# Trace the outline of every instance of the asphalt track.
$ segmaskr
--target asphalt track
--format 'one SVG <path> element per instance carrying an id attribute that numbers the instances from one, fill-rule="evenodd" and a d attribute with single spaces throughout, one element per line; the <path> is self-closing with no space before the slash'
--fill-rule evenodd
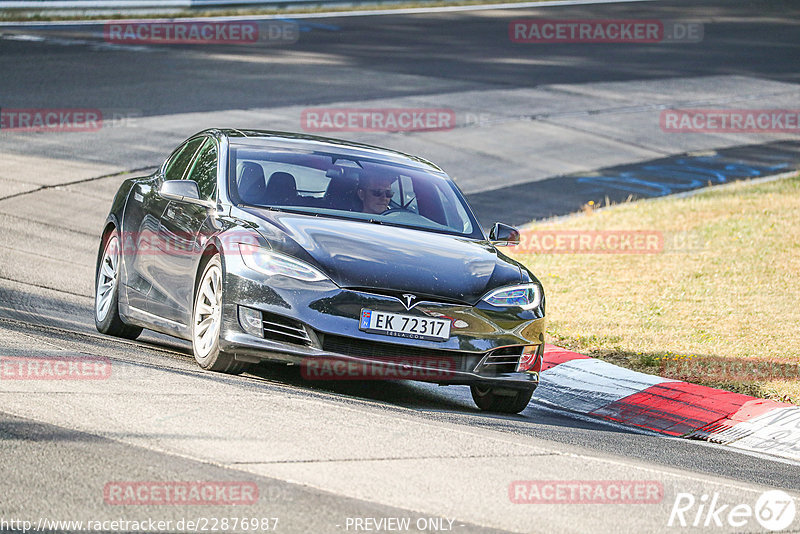
<path id="1" fill-rule="evenodd" d="M 297 130 L 300 111 L 313 106 L 451 107 L 458 115 L 459 128 L 435 133 L 339 133 L 343 136 L 419 153 L 445 166 L 475 202 L 484 224 L 508 215 L 511 222 L 570 212 L 598 194 L 574 175 L 624 177 L 688 157 L 729 157 L 745 163 L 749 172 L 724 166 L 719 182 L 797 168 L 796 135 L 666 135 L 657 128 L 657 114 L 664 106 L 798 108 L 800 9 L 788 2 L 719 3 L 661 2 L 514 10 L 297 20 L 303 30 L 297 43 L 281 46 L 107 46 L 97 26 L 0 29 L 0 107 L 5 108 L 97 108 L 117 118 L 97 133 L 0 133 L 0 354 L 11 356 L 88 354 L 111 358 L 111 379 L 70 383 L 0 381 L 1 520 L 97 520 L 150 518 L 175 522 L 190 517 L 279 517 L 278 532 L 353 532 L 353 518 L 448 518 L 457 531 L 578 532 L 658 532 L 687 529 L 666 526 L 677 493 L 718 494 L 724 503 L 754 503 L 760 492 L 773 487 L 800 493 L 798 465 L 734 452 L 721 447 L 640 433 L 532 403 L 519 417 L 488 415 L 475 410 L 466 388 L 441 388 L 418 383 L 307 383 L 291 368 L 264 365 L 239 378 L 206 373 L 194 365 L 187 344 L 149 333 L 130 343 L 98 335 L 92 323 L 92 279 L 98 232 L 122 172 L 156 166 L 175 143 L 203 127 L 223 124 Z M 533 18 L 664 18 L 704 22 L 702 44 L 515 45 L 506 38 L 510 19 Z M 246 506 L 139 506 L 107 504 L 102 490 L 109 481 L 248 481 L 259 486 L 259 502 Z M 508 487 L 514 480 L 643 480 L 661 481 L 666 491 L 659 505 L 573 504 L 521 505 L 509 502 Z M 653 196 L 692 189 L 662 173 L 645 176 Z M 753 520 L 744 530 L 763 531 Z M 742 531 L 728 525 L 712 531 Z"/>

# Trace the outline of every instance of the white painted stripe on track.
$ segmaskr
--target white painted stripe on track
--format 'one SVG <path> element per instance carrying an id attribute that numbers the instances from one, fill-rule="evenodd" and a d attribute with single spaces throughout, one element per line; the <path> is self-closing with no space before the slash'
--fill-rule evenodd
<path id="1" fill-rule="evenodd" d="M 535 394 L 539 398 L 553 404 L 575 412 L 588 414 L 611 403 L 640 392 L 652 386 L 666 382 L 676 382 L 674 380 L 629 370 L 594 358 L 570 360 L 542 372 L 540 382 Z"/>
<path id="2" fill-rule="evenodd" d="M 731 428 L 718 433 L 710 433 L 708 440 L 722 443 L 734 448 L 783 457 L 788 459 L 800 461 L 800 406 L 776 408 L 751 420 L 738 423 Z"/>
<path id="3" fill-rule="evenodd" d="M 551 1 L 489 4 L 458 6 L 447 6 L 420 8 L 385 9 L 311 13 L 292 13 L 263 15 L 239 16 L 135 19 L 111 19 L 60 21 L 20 21 L 0 23 L 0 28 L 19 26 L 55 26 L 90 25 L 124 21 L 132 23 L 141 22 L 193 22 L 212 21 L 216 22 L 233 21 L 249 21 L 283 19 L 298 19 L 341 18 L 388 15 L 429 14 L 437 13 L 519 9 L 610 4 L 651 2 L 656 0 L 553 0 Z M 0 2 L 0 5 L 10 4 L 15 2 Z"/>
<path id="4" fill-rule="evenodd" d="M 792 466 L 800 467 L 800 461 L 797 461 L 750 450 L 742 449 L 741 448 L 734 451 L 740 454 L 787 465 Z M 651 431 L 654 435 L 660 435 L 663 439 L 681 441 L 692 441 L 698 446 L 702 446 L 712 448 L 717 448 L 724 445 L 700 439 L 696 439 L 688 440 L 684 437 L 667 436 Z M 631 429 L 636 427 L 627 426 L 620 424 L 621 428 Z"/>
<path id="5" fill-rule="evenodd" d="M 19 33 L 4 35 L 0 33 L 0 39 L 13 41 L 34 42 L 52 44 L 62 46 L 86 46 L 96 50 L 109 50 L 147 52 L 155 52 L 157 48 L 144 45 L 128 44 L 119 44 L 95 40 L 91 40 L 60 37 L 44 37 L 40 35 L 21 34 Z"/>

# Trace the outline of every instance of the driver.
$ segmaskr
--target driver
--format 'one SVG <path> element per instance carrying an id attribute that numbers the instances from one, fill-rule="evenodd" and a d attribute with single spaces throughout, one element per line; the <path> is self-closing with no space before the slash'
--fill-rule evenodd
<path id="1" fill-rule="evenodd" d="M 375 214 L 380 214 L 384 212 L 388 209 L 390 200 L 394 193 L 391 188 L 394 178 L 364 176 L 360 179 L 357 191 L 358 198 L 362 201 L 363 207 L 362 211 L 366 213 Z"/>

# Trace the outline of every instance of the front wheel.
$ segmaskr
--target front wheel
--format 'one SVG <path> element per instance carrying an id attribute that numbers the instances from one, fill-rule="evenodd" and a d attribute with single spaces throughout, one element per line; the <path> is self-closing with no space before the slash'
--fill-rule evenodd
<path id="1" fill-rule="evenodd" d="M 197 285 L 192 317 L 192 342 L 194 357 L 198 364 L 205 369 L 232 374 L 239 374 L 247 367 L 246 363 L 236 361 L 233 355 L 221 351 L 219 347 L 219 339 L 222 323 L 222 307 L 223 277 L 220 257 L 217 253 L 209 260 Z"/>
<path id="2" fill-rule="evenodd" d="M 121 259 L 120 242 L 116 228 L 104 236 L 101 260 L 98 265 L 98 270 L 96 274 L 95 301 L 94 315 L 96 327 L 99 332 L 113 336 L 131 339 L 136 339 L 141 333 L 143 329 L 123 322 L 118 312 L 119 278 Z"/>
<path id="3" fill-rule="evenodd" d="M 473 399 L 475 403 L 481 410 L 485 411 L 516 414 L 522 412 L 527 406 L 533 394 L 534 389 L 524 389 L 510 390 L 506 388 L 499 388 L 484 386 L 472 385 L 470 388 Z"/>

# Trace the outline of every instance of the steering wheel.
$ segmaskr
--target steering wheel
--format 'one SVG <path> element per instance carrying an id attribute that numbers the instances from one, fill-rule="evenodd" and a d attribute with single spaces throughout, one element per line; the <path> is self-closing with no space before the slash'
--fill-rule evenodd
<path id="1" fill-rule="evenodd" d="M 393 208 L 389 208 L 380 215 L 385 216 L 390 215 L 394 213 L 406 212 L 410 212 L 412 211 L 404 207 L 395 207 Z"/>

